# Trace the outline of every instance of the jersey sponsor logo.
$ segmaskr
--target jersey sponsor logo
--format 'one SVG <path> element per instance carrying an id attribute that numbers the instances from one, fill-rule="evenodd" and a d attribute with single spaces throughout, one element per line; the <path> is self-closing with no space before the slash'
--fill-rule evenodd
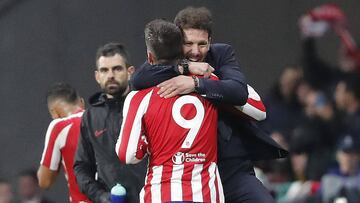
<path id="1" fill-rule="evenodd" d="M 205 162 L 206 160 L 206 154 L 200 152 L 198 153 L 185 153 L 185 162 L 189 162 L 198 163 Z"/>
<path id="2" fill-rule="evenodd" d="M 177 152 L 177 153 L 173 155 L 172 159 L 173 163 L 179 165 L 179 164 L 183 164 L 185 157 L 183 152 Z"/>
<path id="3" fill-rule="evenodd" d="M 103 133 L 107 131 L 106 127 L 105 129 L 100 130 L 96 130 L 95 133 L 95 137 L 99 137 L 103 135 Z"/>
<path id="4" fill-rule="evenodd" d="M 200 152 L 198 153 L 189 153 L 177 152 L 177 153 L 173 155 L 172 159 L 173 163 L 179 165 L 179 164 L 183 164 L 184 162 L 189 163 L 202 163 L 206 161 L 206 154 Z"/>

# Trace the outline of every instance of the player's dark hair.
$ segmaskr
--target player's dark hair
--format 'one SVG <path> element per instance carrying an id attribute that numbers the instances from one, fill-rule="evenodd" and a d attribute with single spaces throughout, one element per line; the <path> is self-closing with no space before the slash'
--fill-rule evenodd
<path id="1" fill-rule="evenodd" d="M 182 48 L 183 42 L 182 31 L 174 24 L 170 22 L 161 19 L 157 19 L 148 23 L 145 28 L 144 32 L 145 36 L 145 40 L 147 48 L 155 57 L 158 63 L 170 63 L 178 59 L 182 58 Z"/>
<path id="2" fill-rule="evenodd" d="M 60 82 L 53 84 L 48 91 L 46 95 L 47 102 L 50 103 L 56 100 L 62 100 L 70 104 L 75 104 L 78 100 L 80 97 L 76 90 L 71 86 L 68 84 Z"/>

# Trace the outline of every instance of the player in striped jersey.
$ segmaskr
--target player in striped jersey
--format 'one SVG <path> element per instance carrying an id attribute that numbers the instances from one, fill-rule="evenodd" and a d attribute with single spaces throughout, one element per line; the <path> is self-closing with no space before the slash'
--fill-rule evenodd
<path id="1" fill-rule="evenodd" d="M 187 95 L 177 96 L 169 99 L 161 98 L 157 93 L 160 88 L 154 87 L 139 91 L 134 91 L 129 94 L 124 105 L 124 120 L 116 147 L 116 152 L 121 161 L 130 164 L 138 163 L 147 153 L 149 157 L 149 165 L 144 187 L 140 195 L 141 202 L 224 202 L 222 187 L 217 167 L 217 111 L 214 105 L 199 95 L 194 93 Z M 182 55 L 182 35 L 180 29 L 172 23 L 161 20 L 155 20 L 147 24 L 145 31 L 145 39 L 147 47 L 149 64 L 163 64 L 176 63 Z M 194 76 L 194 83 L 199 80 Z"/>
<path id="2" fill-rule="evenodd" d="M 76 182 L 73 170 L 74 157 L 77 145 L 79 134 L 81 119 L 84 110 L 84 101 L 79 96 L 74 88 L 67 84 L 61 83 L 57 83 L 48 91 L 47 98 L 48 108 L 51 115 L 54 120 L 51 122 L 46 133 L 45 144 L 38 173 L 39 184 L 41 188 L 48 189 L 55 181 L 60 167 L 60 163 L 62 163 L 67 181 L 68 181 L 70 203 L 91 202 L 85 195 L 80 192 Z"/>

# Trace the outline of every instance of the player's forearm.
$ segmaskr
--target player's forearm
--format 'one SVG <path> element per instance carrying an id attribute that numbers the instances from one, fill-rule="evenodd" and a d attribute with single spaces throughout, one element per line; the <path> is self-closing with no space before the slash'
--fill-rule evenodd
<path id="1" fill-rule="evenodd" d="M 47 189 L 51 187 L 56 180 L 58 173 L 57 171 L 52 171 L 49 169 L 41 165 L 38 170 L 37 173 L 37 175 L 39 183 L 39 187 L 43 189 Z"/>

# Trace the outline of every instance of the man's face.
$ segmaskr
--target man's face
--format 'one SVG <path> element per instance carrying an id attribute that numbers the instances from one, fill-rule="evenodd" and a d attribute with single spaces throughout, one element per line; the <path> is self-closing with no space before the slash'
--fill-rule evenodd
<path id="1" fill-rule="evenodd" d="M 336 107 L 341 110 L 345 110 L 347 105 L 348 105 L 347 103 L 348 97 L 347 99 L 346 84 L 344 82 L 340 81 L 337 85 L 335 91 L 334 96 Z"/>
<path id="2" fill-rule="evenodd" d="M 113 56 L 102 56 L 98 59 L 97 64 L 97 69 L 95 72 L 95 77 L 102 90 L 110 97 L 117 95 L 123 95 L 127 91 L 128 87 L 128 81 L 130 76 L 134 69 L 133 67 L 126 68 L 126 64 L 124 59 L 120 54 L 116 54 Z"/>
<path id="3" fill-rule="evenodd" d="M 38 184 L 34 178 L 29 176 L 21 176 L 20 178 L 19 176 L 18 186 L 19 194 L 21 199 L 30 199 L 32 198 L 37 194 L 38 190 Z"/>
<path id="4" fill-rule="evenodd" d="M 3 183 L 5 182 L 1 183 L 0 184 L 0 202 L 8 203 L 13 202 L 13 197 L 14 197 L 11 187 L 12 186 L 8 183 Z"/>
<path id="5" fill-rule="evenodd" d="M 184 34 L 184 41 L 183 51 L 186 58 L 191 61 L 198 62 L 202 62 L 204 61 L 210 46 L 210 40 L 208 32 L 204 30 L 196 29 L 188 28 L 190 29 L 185 29 L 183 30 Z"/>

